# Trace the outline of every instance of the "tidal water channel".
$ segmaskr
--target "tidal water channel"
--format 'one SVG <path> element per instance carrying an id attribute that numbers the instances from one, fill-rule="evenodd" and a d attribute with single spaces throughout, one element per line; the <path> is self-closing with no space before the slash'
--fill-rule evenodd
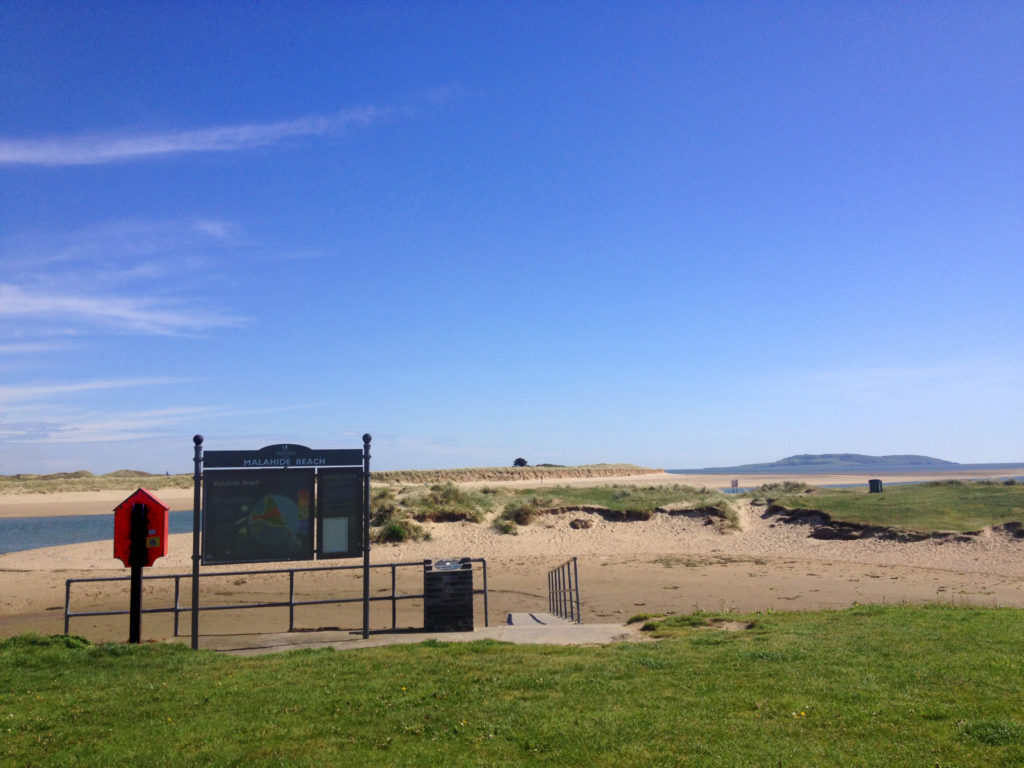
<path id="1" fill-rule="evenodd" d="M 0 518 L 0 554 L 39 548 L 104 540 L 113 541 L 114 515 L 110 514 L 61 516 Z M 169 511 L 170 534 L 192 532 L 193 510 Z"/>

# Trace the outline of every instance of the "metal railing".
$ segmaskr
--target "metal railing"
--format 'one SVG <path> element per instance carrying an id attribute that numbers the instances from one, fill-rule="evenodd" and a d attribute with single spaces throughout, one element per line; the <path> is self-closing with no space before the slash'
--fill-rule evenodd
<path id="1" fill-rule="evenodd" d="M 578 623 L 582 623 L 579 591 L 577 557 L 573 558 L 548 572 L 549 610 L 551 614 Z"/>
<path id="2" fill-rule="evenodd" d="M 296 600 L 295 589 L 295 577 L 297 573 L 363 570 L 361 565 L 287 568 L 262 570 L 209 572 L 199 574 L 199 579 L 287 574 L 289 578 L 289 592 L 287 600 L 264 602 L 234 603 L 226 605 L 199 605 L 199 612 L 288 607 L 289 611 L 288 632 L 295 631 L 295 608 L 305 606 L 351 603 L 364 603 L 364 597 L 330 598 L 307 600 Z M 167 574 L 143 575 L 143 584 L 161 581 L 174 580 L 174 603 L 173 607 L 142 608 L 141 613 L 159 614 L 174 613 L 174 636 L 179 637 L 180 614 L 192 612 L 192 606 L 181 606 L 181 580 L 192 580 L 193 573 L 181 574 Z M 412 562 L 370 564 L 371 569 L 390 569 L 391 594 L 369 597 L 370 602 L 391 601 L 391 630 L 397 629 L 397 602 L 404 600 L 424 599 L 424 594 L 398 594 L 397 589 L 397 569 L 407 567 L 424 568 L 423 560 Z M 87 617 L 129 615 L 129 610 L 89 611 L 74 612 L 70 610 L 72 584 L 81 583 L 118 582 L 130 581 L 130 576 L 114 577 L 71 578 L 66 580 L 64 615 L 64 635 L 69 634 L 70 620 L 77 617 Z M 482 563 L 483 589 L 473 589 L 473 596 L 482 595 L 484 606 L 484 624 L 489 627 L 488 607 L 487 566 L 485 558 L 470 558 L 471 563 Z"/>

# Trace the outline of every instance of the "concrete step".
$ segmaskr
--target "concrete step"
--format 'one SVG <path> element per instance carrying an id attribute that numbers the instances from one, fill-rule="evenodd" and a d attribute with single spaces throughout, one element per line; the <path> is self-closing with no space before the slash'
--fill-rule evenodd
<path id="1" fill-rule="evenodd" d="M 507 616 L 507 624 L 511 626 L 529 626 L 533 627 L 544 626 L 564 626 L 574 623 L 567 620 L 548 613 L 509 613 Z"/>

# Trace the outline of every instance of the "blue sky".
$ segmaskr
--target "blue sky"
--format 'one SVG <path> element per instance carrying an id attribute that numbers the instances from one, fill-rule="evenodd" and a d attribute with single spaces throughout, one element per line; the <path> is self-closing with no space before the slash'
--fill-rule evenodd
<path id="1" fill-rule="evenodd" d="M 631 462 L 674 469 L 762 461 L 802 452 L 923 453 L 965 463 L 1024 460 L 1024 7 L 1018 2 L 937 3 L 54 3 L 13 1 L 0 10 L 0 474 L 73 470 L 191 471 L 191 435 L 202 432 L 208 449 L 258 448 L 278 441 L 347 449 L 371 432 L 377 469 L 536 463 Z"/>

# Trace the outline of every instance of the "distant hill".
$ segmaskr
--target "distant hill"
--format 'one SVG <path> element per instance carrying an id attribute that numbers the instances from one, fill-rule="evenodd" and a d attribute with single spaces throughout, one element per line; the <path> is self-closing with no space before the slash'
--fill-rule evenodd
<path id="1" fill-rule="evenodd" d="M 705 468 L 699 471 L 722 473 L 737 472 L 741 473 L 764 472 L 811 472 L 815 473 L 847 471 L 876 470 L 901 471 L 915 469 L 949 469 L 962 466 L 958 463 L 921 455 L 897 455 L 875 456 L 847 453 L 841 454 L 803 454 L 791 456 L 774 462 L 726 467 Z"/>

